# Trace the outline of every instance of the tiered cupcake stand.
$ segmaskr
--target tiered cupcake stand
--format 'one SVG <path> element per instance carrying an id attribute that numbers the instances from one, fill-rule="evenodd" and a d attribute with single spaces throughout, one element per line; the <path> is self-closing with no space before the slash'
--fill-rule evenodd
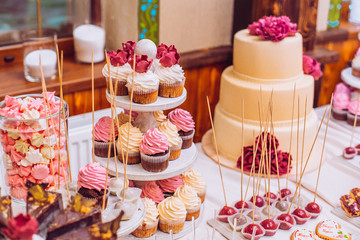
<path id="1" fill-rule="evenodd" d="M 341 75 L 341 79 L 347 84 L 352 87 L 357 88 L 355 89 L 360 89 L 360 78 L 353 75 L 352 74 L 352 69 L 353 68 L 349 67 L 342 70 Z"/>
<path id="2" fill-rule="evenodd" d="M 197 150 L 194 144 L 190 148 L 182 150 L 179 158 L 169 162 L 168 168 L 162 172 L 149 172 L 143 169 L 140 163 L 127 166 L 127 178 L 130 180 L 143 182 L 144 181 L 152 181 L 170 178 L 178 175 L 190 169 L 197 158 Z M 171 109 L 181 105 L 186 100 L 187 94 L 186 88 L 180 97 L 174 98 L 168 98 L 158 97 L 156 102 L 149 104 L 142 104 L 132 103 L 132 110 L 139 113 L 134 125 L 144 132 L 151 127 L 156 127 L 156 121 L 153 116 L 153 112 L 156 111 Z M 118 232 L 118 237 L 123 237 L 127 235 L 126 239 L 139 239 L 131 235 L 127 236 L 140 225 L 145 215 L 145 206 L 143 210 L 136 213 L 133 218 L 127 221 L 122 221 L 121 226 Z M 115 96 L 115 104 L 117 108 L 130 109 L 130 101 L 129 96 Z M 174 239 L 177 239 L 193 231 L 192 222 L 190 221 L 185 223 L 184 227 L 182 231 L 173 235 Z M 115 159 L 111 157 L 109 165 L 109 174 L 114 175 L 116 174 Z M 117 170 L 120 177 L 124 177 L 124 168 L 122 163 L 117 158 Z M 156 239 L 169 239 L 169 235 L 158 230 L 156 234 Z M 103 167 L 107 168 L 107 158 L 95 157 L 95 161 L 99 162 Z M 199 225 L 203 215 L 204 206 L 202 204 L 199 218 L 195 220 L 195 228 Z M 113 101 L 112 97 L 106 90 L 106 97 L 109 102 Z M 143 205 L 144 205 L 142 201 L 138 201 Z M 152 235 L 149 239 L 153 239 Z"/>

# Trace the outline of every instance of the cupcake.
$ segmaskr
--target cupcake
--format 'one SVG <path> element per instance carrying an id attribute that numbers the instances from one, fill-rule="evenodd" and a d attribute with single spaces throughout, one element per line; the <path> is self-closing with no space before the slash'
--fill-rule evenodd
<path id="1" fill-rule="evenodd" d="M 110 152 L 110 157 L 113 157 L 114 155 L 113 145 L 111 133 L 111 123 L 112 121 L 110 117 L 105 116 L 105 117 L 100 118 L 98 122 L 95 124 L 94 135 L 94 151 L 96 156 L 103 157 L 108 157 L 109 146 L 111 143 Z M 115 123 L 114 122 L 114 126 L 115 138 L 116 138 L 118 134 L 118 131 Z"/>
<path id="2" fill-rule="evenodd" d="M 142 55 L 141 57 L 137 56 L 136 57 L 135 69 L 135 73 L 129 74 L 126 85 L 130 95 L 132 86 L 134 87 L 133 92 L 133 102 L 141 104 L 149 104 L 155 102 L 157 99 L 158 94 L 159 82 L 158 76 L 151 71 L 149 71 L 153 60 L 148 61 L 146 55 Z M 132 65 L 133 59 L 128 62 Z"/>
<path id="3" fill-rule="evenodd" d="M 352 75 L 357 76 L 355 77 L 360 77 L 360 55 L 356 56 L 355 57 L 352 61 Z"/>
<path id="4" fill-rule="evenodd" d="M 174 196 L 179 198 L 184 204 L 186 208 L 187 213 L 186 216 L 186 221 L 191 221 L 193 216 L 195 220 L 196 219 L 198 218 L 200 214 L 201 200 L 198 196 L 196 191 L 189 185 L 188 184 L 184 184 L 184 185 L 178 188 L 175 192 Z"/>
<path id="5" fill-rule="evenodd" d="M 134 42 L 128 41 L 127 43 L 123 43 L 123 46 L 128 45 L 132 47 L 123 50 L 118 49 L 117 52 L 113 51 L 108 53 L 108 55 L 110 62 L 110 72 L 106 63 L 102 69 L 102 73 L 106 80 L 107 87 L 109 94 L 110 92 L 109 82 L 113 83 L 113 89 L 116 96 L 121 96 L 128 95 L 128 90 L 126 86 L 128 75 L 132 73 L 132 69 L 128 61 L 130 57 L 134 50 L 135 44 Z M 117 81 L 117 89 L 115 89 L 115 81 Z M 132 48 L 132 52 L 131 52 L 130 48 Z M 108 80 L 111 78 L 111 81 Z"/>
<path id="6" fill-rule="evenodd" d="M 166 193 L 173 194 L 176 190 L 177 188 L 181 187 L 184 183 L 181 177 L 179 175 L 171 178 L 161 180 L 157 180 L 156 183 L 161 189 L 164 193 Z"/>
<path id="7" fill-rule="evenodd" d="M 151 236 L 155 234 L 157 230 L 158 226 L 159 218 L 159 213 L 157 208 L 154 202 L 150 199 L 145 197 L 145 198 L 141 199 L 144 201 L 146 213 L 145 217 L 141 225 L 134 231 L 132 233 L 135 237 L 142 238 L 146 238 Z"/>
<path id="8" fill-rule="evenodd" d="M 155 68 L 154 72 L 158 75 L 159 79 L 159 96 L 164 97 L 170 98 L 177 97 L 181 96 L 183 92 L 185 80 L 184 72 L 181 66 L 178 64 L 180 57 L 174 45 L 168 46 L 164 44 L 160 44 L 157 49 L 157 56 L 156 56 L 158 64 L 155 64 Z"/>
<path id="9" fill-rule="evenodd" d="M 169 161 L 174 160 L 180 157 L 182 145 L 182 140 L 179 136 L 177 129 L 177 127 L 168 120 L 167 120 L 163 122 L 158 126 L 159 131 L 163 133 L 167 138 L 168 143 L 170 151 L 170 154 Z"/>
<path id="10" fill-rule="evenodd" d="M 125 113 L 121 113 L 117 115 L 118 123 L 119 121 L 119 126 L 120 126 L 128 122 L 129 122 L 129 115 Z M 135 123 L 134 122 L 133 116 L 131 119 L 131 124 Z"/>
<path id="11" fill-rule="evenodd" d="M 191 169 L 186 172 L 182 174 L 182 178 L 184 182 L 184 183 L 189 185 L 194 189 L 201 200 L 201 202 L 204 202 L 206 193 L 206 185 L 202 175 L 192 169 Z"/>
<path id="12" fill-rule="evenodd" d="M 166 114 L 165 116 L 163 112 L 164 111 L 154 111 L 153 113 L 153 117 L 154 117 L 156 121 L 158 126 L 164 121 L 167 120 Z"/>
<path id="13" fill-rule="evenodd" d="M 117 152 L 118 157 L 121 162 L 124 162 L 126 158 L 126 155 L 128 155 L 128 159 L 127 164 L 135 164 L 140 163 L 140 151 L 139 149 L 141 141 L 142 141 L 143 135 L 139 129 L 133 126 L 129 123 L 128 122 L 124 124 L 119 128 L 119 136 L 116 145 Z M 129 140 L 128 138 L 129 135 Z"/>
<path id="14" fill-rule="evenodd" d="M 183 141 L 182 145 L 182 149 L 186 149 L 190 147 L 191 147 L 192 144 L 195 131 L 195 124 L 191 115 L 189 112 L 179 108 L 177 108 L 169 113 L 168 116 L 170 122 L 174 124 L 177 128 L 179 134 Z"/>
<path id="15" fill-rule="evenodd" d="M 166 136 L 162 133 L 156 128 L 150 128 L 144 135 L 140 145 L 140 149 L 141 163 L 143 168 L 148 171 L 153 172 L 160 172 L 165 170 L 168 166 L 170 154 L 169 148 Z"/>
<path id="16" fill-rule="evenodd" d="M 359 100 L 354 100 L 349 103 L 347 117 L 347 121 L 350 125 L 354 125 L 356 112 L 357 112 L 356 125 L 356 126 L 360 126 L 360 105 Z"/>
<path id="17" fill-rule="evenodd" d="M 186 217 L 187 211 L 186 213 L 186 208 L 184 204 L 179 198 L 175 197 L 169 197 L 164 200 L 158 205 L 159 217 L 159 229 L 164 232 L 169 234 L 171 229 L 173 233 L 177 233 L 179 232 L 183 229 Z"/>
<path id="18" fill-rule="evenodd" d="M 164 195 L 162 191 L 156 183 L 152 181 L 149 181 L 144 184 L 141 189 L 142 191 L 140 197 L 143 198 L 148 198 L 152 200 L 157 204 L 164 200 Z"/>
<path id="19" fill-rule="evenodd" d="M 345 93 L 338 93 L 333 95 L 333 100 L 332 115 L 334 119 L 341 120 L 346 120 L 347 116 L 348 104 L 349 106 L 350 100 L 350 96 Z"/>
<path id="20" fill-rule="evenodd" d="M 77 184 L 79 189 L 78 192 L 80 194 L 84 197 L 91 199 L 96 199 L 98 204 L 101 205 L 103 200 L 104 192 L 105 194 L 106 174 L 106 169 L 101 166 L 99 162 L 95 162 L 86 165 L 82 167 L 79 171 Z"/>

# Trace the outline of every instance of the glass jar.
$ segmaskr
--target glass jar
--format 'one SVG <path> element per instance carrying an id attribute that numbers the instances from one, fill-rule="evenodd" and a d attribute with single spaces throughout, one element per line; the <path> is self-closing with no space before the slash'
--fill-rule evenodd
<path id="1" fill-rule="evenodd" d="M 67 168 L 68 165 L 65 132 L 67 128 L 65 130 L 64 120 L 67 126 L 68 112 L 68 105 L 64 100 L 64 115 L 61 109 L 60 98 L 56 97 L 53 92 L 48 92 L 46 96 L 47 104 L 45 104 L 43 95 L 39 94 L 33 94 L 10 97 L 6 96 L 4 101 L 0 102 L 0 139 L 2 150 L 3 174 L 8 194 L 17 199 L 26 199 L 28 186 L 32 183 L 36 183 L 47 184 L 48 189 L 56 184 L 57 187 L 64 183 L 68 179 Z"/>

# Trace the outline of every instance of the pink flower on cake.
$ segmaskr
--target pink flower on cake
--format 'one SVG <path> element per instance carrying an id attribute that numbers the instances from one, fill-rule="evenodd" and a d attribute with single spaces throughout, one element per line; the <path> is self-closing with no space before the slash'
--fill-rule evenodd
<path id="1" fill-rule="evenodd" d="M 33 235 L 37 233 L 38 224 L 37 220 L 33 218 L 29 215 L 25 215 L 21 212 L 19 215 L 14 218 L 10 219 L 8 219 L 8 226 L 5 228 L 1 229 L 4 234 L 9 238 L 15 240 L 31 240 Z"/>
<path id="2" fill-rule="evenodd" d="M 135 47 L 136 43 L 132 41 L 128 41 L 124 43 L 122 43 L 123 50 L 128 53 L 128 57 L 132 57 L 134 55 Z"/>
<path id="3" fill-rule="evenodd" d="M 176 64 L 178 64 L 180 57 L 180 56 L 177 51 L 177 50 L 174 45 L 170 45 L 169 47 L 166 45 L 162 43 L 157 48 L 157 56 L 156 56 L 159 60 L 160 64 L 165 67 L 170 67 Z"/>
<path id="4" fill-rule="evenodd" d="M 290 19 L 286 16 L 275 17 L 273 16 L 264 16 L 264 17 L 260 19 L 256 22 L 254 22 L 248 26 L 249 33 L 252 35 L 260 35 L 263 39 L 268 40 L 275 41 L 280 41 L 286 37 L 289 36 L 293 36 L 298 32 L 296 23 L 291 23 Z"/>
<path id="5" fill-rule="evenodd" d="M 148 60 L 148 56 L 144 55 L 140 56 L 136 55 L 135 67 L 135 71 L 138 73 L 143 73 L 147 72 L 150 68 L 153 61 L 152 59 L 150 60 Z M 135 58 L 130 58 L 128 62 L 133 69 L 133 59 Z"/>
<path id="6" fill-rule="evenodd" d="M 303 56 L 303 70 L 305 74 L 309 74 L 309 75 L 313 76 L 314 80 L 318 80 L 323 74 L 321 70 L 320 63 L 315 60 L 314 58 L 304 55 Z"/>
<path id="7" fill-rule="evenodd" d="M 110 62 L 112 66 L 122 66 L 127 63 L 128 59 L 128 53 L 122 50 L 118 50 L 117 52 L 113 51 L 108 53 L 109 59 L 110 57 Z"/>

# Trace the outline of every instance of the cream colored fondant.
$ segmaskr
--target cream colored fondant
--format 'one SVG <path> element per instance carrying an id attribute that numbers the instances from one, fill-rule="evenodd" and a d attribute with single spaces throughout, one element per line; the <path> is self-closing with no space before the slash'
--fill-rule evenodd
<path id="1" fill-rule="evenodd" d="M 294 36 L 285 38 L 278 42 L 262 40 L 260 36 L 249 35 L 247 28 L 236 33 L 234 37 L 234 41 L 233 62 L 235 71 L 256 79 L 263 79 L 265 83 L 267 81 L 265 80 L 294 78 L 302 74 L 302 56 L 303 52 L 302 45 L 302 36 L 298 33 Z"/>
<path id="2" fill-rule="evenodd" d="M 248 35 L 248 30 L 242 30 L 234 35 L 234 65 L 229 67 L 222 72 L 219 102 L 215 108 L 214 123 L 219 151 L 222 156 L 232 161 L 236 162 L 241 154 L 242 138 L 242 99 L 244 99 L 244 146 L 253 145 L 253 131 L 256 137 L 260 131 L 260 119 L 265 123 L 270 97 L 272 93 L 273 113 L 273 120 L 275 135 L 279 142 L 279 149 L 288 153 L 292 141 L 293 167 L 300 158 L 301 151 L 297 160 L 297 141 L 298 97 L 300 97 L 299 130 L 299 150 L 301 150 L 302 142 L 302 136 L 305 118 L 305 99 L 307 99 L 304 151 L 304 162 L 308 156 L 316 134 L 318 125 L 318 118 L 312 107 L 314 98 L 314 80 L 312 76 L 304 75 L 302 69 L 302 37 L 298 33 L 292 37 L 288 37 L 278 42 L 266 41 L 257 36 Z M 314 148 L 308 165 L 311 170 L 318 167 L 321 150 Z M 292 140 L 290 142 L 293 96 L 294 86 L 296 90 Z M 259 104 L 261 108 L 261 119 L 259 115 Z"/>
<path id="3" fill-rule="evenodd" d="M 304 117 L 305 99 L 307 96 L 307 113 L 309 113 L 312 109 L 314 90 L 314 81 L 312 76 L 306 75 L 294 81 L 280 82 L 270 84 L 266 83 L 251 82 L 245 79 L 242 79 L 234 70 L 233 66 L 230 66 L 222 72 L 221 81 L 219 103 L 223 109 L 225 111 L 237 117 L 242 117 L 242 105 L 240 104 L 243 98 L 245 101 L 245 119 L 254 120 L 259 120 L 259 116 L 258 105 L 260 101 L 260 96 L 262 95 L 262 112 L 266 112 L 268 108 L 267 104 L 273 90 L 273 121 L 281 121 L 290 120 L 292 116 L 292 102 L 294 85 L 296 84 L 296 99 L 295 106 L 297 106 L 297 100 L 300 95 L 300 117 Z M 297 116 L 297 107 L 294 112 L 294 116 Z M 260 86 L 262 90 L 262 94 L 260 92 Z"/>

